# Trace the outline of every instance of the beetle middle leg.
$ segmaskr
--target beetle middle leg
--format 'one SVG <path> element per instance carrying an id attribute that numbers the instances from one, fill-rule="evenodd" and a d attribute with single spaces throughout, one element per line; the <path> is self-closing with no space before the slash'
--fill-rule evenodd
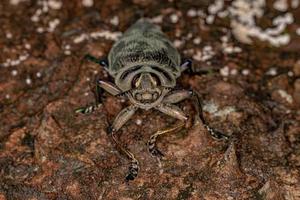
<path id="1" fill-rule="evenodd" d="M 153 156 L 163 157 L 163 153 L 157 148 L 156 143 L 157 137 L 164 134 L 172 132 L 181 128 L 184 127 L 185 123 L 187 120 L 188 119 L 184 113 L 178 106 L 166 103 L 163 103 L 156 107 L 156 109 L 170 116 L 180 120 L 181 122 L 180 124 L 174 127 L 168 128 L 164 130 L 157 131 L 156 133 L 152 135 L 148 141 L 147 146 L 148 144 L 148 150 L 151 154 Z"/>
<path id="2" fill-rule="evenodd" d="M 202 109 L 202 105 L 201 101 L 200 96 L 198 93 L 193 90 L 178 90 L 166 96 L 163 101 L 165 103 L 171 104 L 172 103 L 177 103 L 188 98 L 194 98 L 196 102 L 196 105 L 195 105 L 197 112 L 198 116 L 202 122 L 204 126 L 213 137 L 217 139 L 228 139 L 230 138 L 226 135 L 220 132 L 213 129 L 209 126 L 204 118 Z"/>
<path id="3" fill-rule="evenodd" d="M 104 90 L 108 92 L 110 94 L 114 96 L 121 94 L 121 90 L 119 89 L 113 84 L 112 83 L 99 80 L 97 80 L 96 87 L 96 92 L 95 90 L 96 98 L 96 103 L 93 105 L 88 106 L 86 107 L 82 107 L 75 110 L 76 113 L 82 113 L 84 114 L 91 113 L 96 110 L 102 106 L 102 97 Z"/>
<path id="4" fill-rule="evenodd" d="M 112 138 L 117 147 L 120 151 L 120 153 L 122 153 L 126 155 L 129 160 L 130 158 L 130 164 L 128 169 L 128 173 L 126 177 L 126 181 L 133 180 L 134 180 L 138 173 L 139 169 L 139 163 L 138 161 L 131 152 L 124 147 L 117 141 L 116 134 L 119 129 L 131 118 L 137 109 L 137 107 L 132 105 L 126 108 L 125 108 L 118 114 L 113 123 L 109 128 L 108 131 L 108 133 Z"/>
<path id="5" fill-rule="evenodd" d="M 176 130 L 178 130 L 185 126 L 185 123 L 183 122 L 178 125 L 170 128 L 168 128 L 164 130 L 157 131 L 155 134 L 151 135 L 151 136 L 147 144 L 148 146 L 148 150 L 151 154 L 153 156 L 162 157 L 164 156 L 162 152 L 156 147 L 156 143 L 157 137 L 162 135 L 165 134 L 172 132 Z"/>

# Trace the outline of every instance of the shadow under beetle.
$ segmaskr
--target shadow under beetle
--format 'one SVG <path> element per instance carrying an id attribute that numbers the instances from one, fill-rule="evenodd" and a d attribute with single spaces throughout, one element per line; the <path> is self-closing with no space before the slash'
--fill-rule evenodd
<path id="1" fill-rule="evenodd" d="M 108 60 L 101 60 L 89 55 L 85 57 L 87 59 L 103 66 L 110 76 L 114 78 L 114 83 L 97 80 L 97 88 L 98 102 L 94 105 L 77 109 L 76 113 L 91 113 L 102 105 L 101 95 L 104 90 L 114 96 L 125 96 L 131 103 L 131 105 L 123 109 L 116 117 L 112 125 L 108 128 L 108 132 L 120 151 L 126 155 L 130 160 L 130 164 L 128 173 L 126 177 L 127 181 L 132 180 L 137 176 L 139 169 L 139 165 L 138 161 L 133 154 L 118 142 L 115 135 L 118 131 L 134 114 L 139 109 L 146 109 L 144 110 L 154 109 L 158 110 L 181 121 L 182 122 L 174 127 L 159 131 L 152 135 L 148 142 L 148 149 L 151 155 L 159 157 L 164 155 L 156 148 L 156 140 L 158 136 L 183 128 L 188 118 L 184 112 L 175 104 L 188 98 L 194 98 L 197 110 L 197 119 L 201 121 L 210 134 L 217 139 L 228 139 L 227 136 L 209 127 L 203 117 L 200 97 L 194 90 L 175 90 L 176 80 L 184 70 L 192 71 L 191 60 L 181 61 L 180 55 L 169 39 L 163 34 L 157 26 L 152 24 L 147 19 L 140 19 L 128 29 L 118 41 L 114 44 L 109 53 Z"/>

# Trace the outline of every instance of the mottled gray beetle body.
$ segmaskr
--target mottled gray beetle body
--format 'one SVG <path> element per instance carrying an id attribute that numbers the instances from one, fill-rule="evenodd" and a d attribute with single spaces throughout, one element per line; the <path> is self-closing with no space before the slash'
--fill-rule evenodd
<path id="1" fill-rule="evenodd" d="M 143 19 L 137 22 L 128 29 L 120 39 L 113 46 L 108 56 L 109 66 L 109 74 L 115 78 L 115 82 L 118 87 L 124 91 L 128 91 L 131 87 L 130 83 L 135 75 L 142 72 L 150 72 L 156 74 L 160 79 L 162 87 L 174 87 L 176 84 L 176 78 L 180 76 L 181 71 L 180 66 L 180 55 L 169 39 L 162 33 L 158 27 Z"/>
<path id="2" fill-rule="evenodd" d="M 180 65 L 180 55 L 171 42 L 166 37 L 157 26 L 152 24 L 146 20 L 141 19 L 129 28 L 120 39 L 113 46 L 108 56 L 108 60 L 109 64 L 108 71 L 113 78 L 114 76 L 116 86 L 123 92 L 131 91 L 127 95 L 131 102 L 141 108 L 147 110 L 156 106 L 162 101 L 164 96 L 168 93 L 169 88 L 173 88 L 176 84 L 176 78 L 180 76 L 181 72 Z M 143 79 L 146 82 L 147 77 L 153 80 L 143 85 L 151 85 L 146 88 L 141 85 L 139 88 L 134 85 L 135 81 L 139 78 Z"/>
<path id="3" fill-rule="evenodd" d="M 164 155 L 156 148 L 156 138 L 161 135 L 183 128 L 188 118 L 186 114 L 175 104 L 189 98 L 195 98 L 198 120 L 200 119 L 211 135 L 217 138 L 227 138 L 222 133 L 216 132 L 207 125 L 202 114 L 201 103 L 199 95 L 195 92 L 191 90 L 175 90 L 176 80 L 181 74 L 185 70 L 191 66 L 191 61 L 186 61 L 181 64 L 180 56 L 177 50 L 161 31 L 158 27 L 152 24 L 145 19 L 141 19 L 129 28 L 120 39 L 113 46 L 108 56 L 108 63 L 89 55 L 86 58 L 104 66 L 106 70 L 115 79 L 115 84 L 101 80 L 97 81 L 97 96 L 101 97 L 103 89 L 112 95 L 126 97 L 132 104 L 125 108 L 118 114 L 108 130 L 113 140 L 122 152 L 126 154 L 131 161 L 128 174 L 125 180 L 132 180 L 137 176 L 139 169 L 138 161 L 131 152 L 126 149 L 117 141 L 116 134 L 122 127 L 134 114 L 139 108 L 147 110 L 152 108 L 177 119 L 182 122 L 171 128 L 157 132 L 151 136 L 148 142 L 148 150 L 154 156 L 160 156 Z M 89 113 L 102 106 L 100 97 L 96 105 L 78 109 L 76 112 L 85 113 Z"/>

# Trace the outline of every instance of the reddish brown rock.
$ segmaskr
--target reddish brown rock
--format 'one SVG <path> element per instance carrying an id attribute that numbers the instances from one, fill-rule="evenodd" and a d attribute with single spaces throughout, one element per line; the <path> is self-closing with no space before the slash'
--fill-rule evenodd
<path id="1" fill-rule="evenodd" d="M 26 1 L 5 1 L 0 3 L 0 21 L 2 29 L 0 38 L 0 200 L 31 199 L 39 200 L 70 199 L 74 200 L 89 199 L 93 200 L 106 199 L 183 199 L 229 200 L 268 199 L 297 199 L 299 195 L 300 166 L 299 145 L 300 126 L 299 121 L 300 89 L 298 75 L 299 62 L 294 59 L 299 55 L 290 54 L 283 48 L 266 47 L 265 42 L 263 44 L 243 46 L 230 37 L 230 27 L 229 20 L 216 18 L 214 24 L 206 24 L 204 12 L 211 2 L 205 1 L 167 1 L 157 2 L 145 0 L 124 1 L 116 0 L 93 1 L 93 7 L 84 7 L 81 1 L 72 2 L 60 1 L 44 1 L 43 5 Z M 126 183 L 124 179 L 128 166 L 128 160 L 119 153 L 107 133 L 107 129 L 119 111 L 129 104 L 105 93 L 103 106 L 93 113 L 85 115 L 73 113 L 76 108 L 95 103 L 94 93 L 96 79 L 109 80 L 108 74 L 101 66 L 83 59 L 86 54 L 102 57 L 106 56 L 114 41 L 104 37 L 92 38 L 91 33 L 104 33 L 110 36 L 116 32 L 123 31 L 141 16 L 154 18 L 174 43 L 182 43 L 179 48 L 183 58 L 194 57 L 203 59 L 203 49 L 211 49 L 211 58 L 207 60 L 194 60 L 194 68 L 207 74 L 201 76 L 185 73 L 178 79 L 178 88 L 194 89 L 203 97 L 204 117 L 210 126 L 230 136 L 229 141 L 217 140 L 211 137 L 201 122 L 193 123 L 195 112 L 192 102 L 188 100 L 178 104 L 189 115 L 189 125 L 182 129 L 158 138 L 157 146 L 165 155 L 160 161 L 150 155 L 146 144 L 152 134 L 159 130 L 176 125 L 178 121 L 155 110 L 137 112 L 127 124 L 118 133 L 117 137 L 121 144 L 132 151 L 140 163 L 139 175 L 134 181 Z M 231 54 L 224 54 L 221 38 L 228 35 L 228 45 L 240 47 L 242 52 Z M 23 55 L 29 55 L 17 65 L 1 66 L 9 60 L 14 60 Z M 227 77 L 222 77 L 218 71 L 225 66 L 236 71 Z M 277 74 L 269 75 L 265 73 L 271 68 L 276 68 Z M 201 44 L 194 44 L 193 39 L 201 37 Z M 50 30 L 56 19 L 60 20 L 54 30 Z M 273 16 L 272 9 L 266 14 Z M 38 14 L 38 21 L 33 17 Z M 10 2 L 18 2 L 15 6 Z"/>

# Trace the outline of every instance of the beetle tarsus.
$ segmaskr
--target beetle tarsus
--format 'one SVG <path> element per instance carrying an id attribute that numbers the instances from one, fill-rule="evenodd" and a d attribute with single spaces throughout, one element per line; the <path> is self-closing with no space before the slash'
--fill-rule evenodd
<path id="1" fill-rule="evenodd" d="M 180 64 L 181 72 L 182 72 L 187 70 L 189 74 L 192 74 L 193 73 L 192 64 L 192 60 L 190 59 L 183 59 L 181 65 Z"/>
<path id="2" fill-rule="evenodd" d="M 211 128 L 206 124 L 204 124 L 204 126 L 212 137 L 219 140 L 222 139 L 228 140 L 229 138 L 230 137 L 224 134 L 219 131 L 215 130 Z"/>
<path id="3" fill-rule="evenodd" d="M 89 61 L 93 62 L 100 65 L 104 67 L 108 67 L 108 63 L 107 59 L 100 59 L 93 56 L 89 54 L 87 54 L 84 56 L 84 60 L 85 59 Z"/>
<path id="4" fill-rule="evenodd" d="M 223 139 L 228 140 L 229 138 L 228 136 L 224 134 L 219 131 L 217 131 L 212 128 L 207 124 L 205 119 L 204 119 L 202 107 L 202 103 L 200 97 L 200 96 L 196 91 L 192 90 L 189 91 L 191 92 L 190 94 L 196 99 L 197 105 L 195 105 L 197 108 L 197 112 L 200 119 L 203 124 L 203 126 L 207 129 L 211 136 L 217 139 Z"/>
<path id="5" fill-rule="evenodd" d="M 134 180 L 137 177 L 139 169 L 139 165 L 137 160 L 135 159 L 133 159 L 130 164 L 130 165 L 128 169 L 128 173 L 125 178 L 125 179 L 127 182 L 130 181 Z"/>
<path id="6" fill-rule="evenodd" d="M 183 122 L 178 125 L 170 128 L 168 128 L 164 130 L 158 131 L 150 137 L 150 138 L 147 144 L 148 146 L 148 150 L 152 156 L 157 157 L 163 157 L 164 155 L 158 148 L 157 150 L 156 141 L 158 136 L 172 132 L 176 130 L 178 130 L 184 127 L 185 123 Z"/>
<path id="7" fill-rule="evenodd" d="M 117 140 L 115 136 L 116 132 L 117 134 L 118 129 L 115 128 L 116 124 L 117 123 L 113 123 L 113 125 L 108 127 L 108 129 L 107 130 L 109 135 L 110 135 L 114 142 L 116 146 L 120 153 L 124 154 L 128 157 L 127 158 L 131 160 L 128 170 L 128 172 L 125 178 L 127 182 L 128 181 L 133 180 L 137 177 L 139 169 L 139 165 L 138 161 L 131 152 L 121 145 Z"/>
<path id="8" fill-rule="evenodd" d="M 155 134 L 151 136 L 148 142 L 148 149 L 149 153 L 153 156 L 159 157 L 163 157 L 164 155 L 158 148 L 157 150 L 156 141 L 158 135 L 155 135 Z"/>
<path id="9" fill-rule="evenodd" d="M 102 107 L 102 105 L 100 102 L 99 104 L 91 105 L 86 107 L 82 107 L 75 110 L 75 114 L 76 113 L 88 114 L 93 112 L 96 110 L 97 110 Z"/>

